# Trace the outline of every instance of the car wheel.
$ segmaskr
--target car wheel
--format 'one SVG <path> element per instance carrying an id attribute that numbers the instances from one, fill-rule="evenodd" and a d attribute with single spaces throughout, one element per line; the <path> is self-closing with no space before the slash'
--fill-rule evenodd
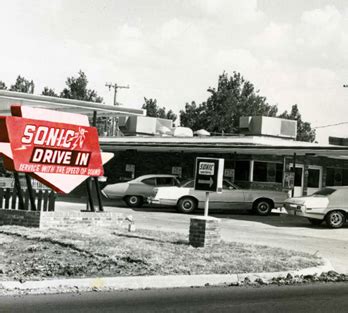
<path id="1" fill-rule="evenodd" d="M 323 221 L 323 220 L 311 218 L 308 218 L 308 220 L 312 225 L 317 226 L 321 225 Z"/>
<path id="2" fill-rule="evenodd" d="M 177 208 L 179 212 L 188 214 L 194 212 L 197 207 L 197 200 L 191 197 L 185 197 L 181 199 L 180 199 L 178 203 Z"/>
<path id="3" fill-rule="evenodd" d="M 340 211 L 330 211 L 326 216 L 325 220 L 327 225 L 331 228 L 339 228 L 343 226 L 346 220 L 346 217 L 344 213 Z"/>
<path id="4" fill-rule="evenodd" d="M 128 206 L 134 208 L 141 207 L 143 203 L 143 198 L 140 196 L 130 195 L 132 196 L 129 196 L 125 197 L 125 201 Z"/>
<path id="5" fill-rule="evenodd" d="M 254 203 L 254 210 L 257 214 L 261 216 L 265 216 L 270 214 L 273 207 L 273 202 L 267 199 L 260 199 Z"/>

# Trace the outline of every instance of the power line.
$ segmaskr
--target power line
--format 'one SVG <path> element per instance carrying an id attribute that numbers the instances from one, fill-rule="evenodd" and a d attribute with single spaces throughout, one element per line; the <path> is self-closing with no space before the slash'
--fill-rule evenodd
<path id="1" fill-rule="evenodd" d="M 348 121 L 344 122 L 342 122 L 334 124 L 331 124 L 319 126 L 313 127 L 315 129 L 321 128 L 325 128 L 330 127 L 337 126 L 345 124 L 348 124 Z"/>
<path id="2" fill-rule="evenodd" d="M 117 93 L 117 89 L 128 89 L 130 88 L 129 85 L 125 86 L 121 86 L 116 83 L 112 84 L 113 83 L 106 83 L 105 86 L 109 88 L 110 91 L 112 87 L 114 90 L 114 103 L 112 103 L 116 106 L 117 104 L 116 99 Z"/>
<path id="3" fill-rule="evenodd" d="M 346 122 L 342 122 L 334 124 L 322 125 L 323 126 L 312 127 L 315 129 L 321 128 L 325 128 L 330 127 L 337 126 L 345 124 L 348 124 L 348 121 L 344 121 Z M 344 89 L 345 88 L 348 88 L 348 84 L 343 84 Z"/>

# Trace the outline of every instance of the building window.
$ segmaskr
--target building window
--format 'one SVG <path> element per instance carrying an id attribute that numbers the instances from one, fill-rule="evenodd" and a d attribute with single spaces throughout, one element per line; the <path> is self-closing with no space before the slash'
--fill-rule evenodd
<path id="1" fill-rule="evenodd" d="M 295 167 L 295 171 L 294 186 L 298 187 L 302 187 L 302 175 L 303 169 L 298 167 Z"/>
<path id="2" fill-rule="evenodd" d="M 327 168 L 326 175 L 326 186 L 347 186 L 348 184 L 348 169 L 336 168 Z"/>
<path id="3" fill-rule="evenodd" d="M 307 187 L 312 188 L 319 188 L 320 178 L 320 170 L 318 169 L 308 169 L 308 180 Z"/>
<path id="4" fill-rule="evenodd" d="M 238 181 L 249 181 L 250 163 L 250 161 L 236 161 L 235 176 L 235 180 Z"/>
<path id="5" fill-rule="evenodd" d="M 343 169 L 343 173 L 342 184 L 344 186 L 348 186 L 348 169 Z"/>
<path id="6" fill-rule="evenodd" d="M 264 182 L 275 182 L 280 183 L 282 182 L 283 166 L 281 163 L 275 163 L 265 162 L 255 161 L 254 164 L 253 180 L 255 181 Z"/>
<path id="7" fill-rule="evenodd" d="M 326 175 L 326 186 L 334 186 L 334 181 L 335 169 L 331 168 L 327 168 Z"/>

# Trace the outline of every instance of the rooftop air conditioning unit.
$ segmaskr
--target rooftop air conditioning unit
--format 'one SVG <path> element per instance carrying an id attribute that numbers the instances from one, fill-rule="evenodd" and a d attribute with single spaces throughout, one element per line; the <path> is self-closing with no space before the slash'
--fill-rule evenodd
<path id="1" fill-rule="evenodd" d="M 261 136 L 269 136 L 283 138 L 292 139 L 296 139 L 297 133 L 297 121 L 291 120 L 272 117 L 262 116 L 245 116 L 240 118 L 240 132 L 246 135 Z"/>

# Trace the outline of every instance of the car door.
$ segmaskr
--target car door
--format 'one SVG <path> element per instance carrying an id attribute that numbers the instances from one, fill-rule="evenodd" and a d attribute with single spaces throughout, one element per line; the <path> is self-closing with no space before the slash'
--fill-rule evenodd
<path id="1" fill-rule="evenodd" d="M 246 206 L 244 199 L 244 194 L 243 190 L 239 189 L 238 189 L 232 184 L 227 181 L 223 180 L 223 188 L 221 193 L 217 193 L 215 192 L 210 194 L 209 207 L 219 209 L 244 209 Z"/>
<path id="2" fill-rule="evenodd" d="M 152 194 L 153 190 L 156 186 L 156 178 L 154 177 L 150 177 L 152 178 L 147 178 L 142 180 L 138 182 L 134 182 L 130 187 L 130 191 L 129 189 L 128 194 L 137 195 L 141 195 L 145 197 L 149 197 Z"/>

